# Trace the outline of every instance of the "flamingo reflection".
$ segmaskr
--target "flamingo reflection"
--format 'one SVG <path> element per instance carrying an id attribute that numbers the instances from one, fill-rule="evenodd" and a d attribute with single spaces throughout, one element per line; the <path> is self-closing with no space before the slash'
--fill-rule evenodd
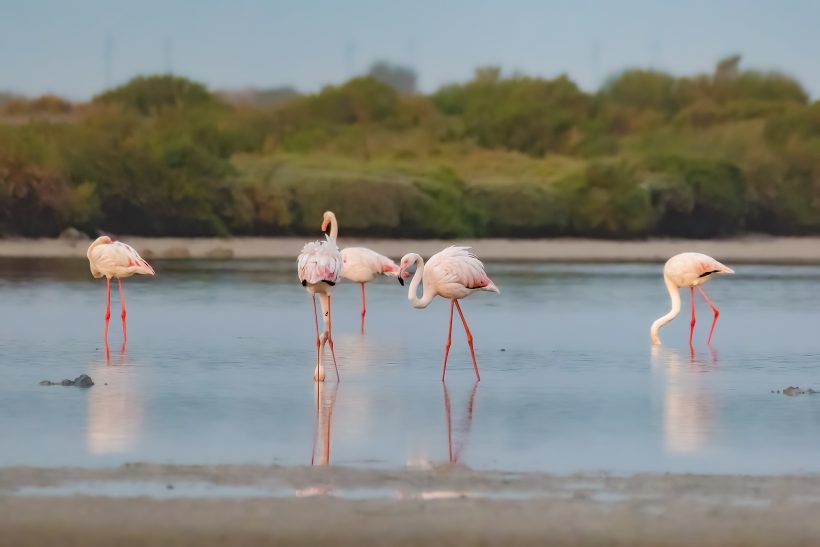
<path id="1" fill-rule="evenodd" d="M 112 366 L 100 367 L 94 371 L 94 379 L 97 385 L 88 392 L 87 437 L 87 448 L 91 454 L 114 454 L 127 452 L 133 448 L 141 433 L 143 417 L 143 405 L 139 383 L 139 379 L 136 375 L 138 367 L 130 366 L 123 352 L 115 360 Z M 106 365 L 112 365 L 107 351 L 106 356 Z"/>
<path id="2" fill-rule="evenodd" d="M 666 449 L 672 452 L 683 453 L 693 453 L 703 450 L 708 444 L 713 431 L 716 418 L 716 404 L 712 395 L 703 381 L 703 375 L 717 364 L 717 351 L 711 350 L 708 359 L 701 359 L 691 354 L 688 359 L 684 359 L 676 352 L 667 348 L 660 351 L 657 347 L 652 350 L 652 364 L 662 369 L 664 374 L 664 432 Z"/>
<path id="3" fill-rule="evenodd" d="M 451 415 L 451 403 L 446 383 L 442 382 L 444 397 L 445 413 L 447 429 L 449 463 L 452 464 L 458 463 L 462 451 L 468 440 L 472 426 L 474 403 L 479 383 L 477 379 L 474 383 L 468 398 L 465 415 L 457 425 L 456 433 L 461 437 L 454 445 L 453 440 L 453 431 Z"/>
<path id="4" fill-rule="evenodd" d="M 330 464 L 331 431 L 332 416 L 337 394 L 339 383 L 326 384 L 322 382 L 315 382 L 315 416 L 311 460 L 311 466 L 319 465 L 325 466 Z M 334 492 L 333 488 L 328 484 L 318 484 L 295 490 L 295 496 L 300 497 L 323 496 L 332 496 Z"/>

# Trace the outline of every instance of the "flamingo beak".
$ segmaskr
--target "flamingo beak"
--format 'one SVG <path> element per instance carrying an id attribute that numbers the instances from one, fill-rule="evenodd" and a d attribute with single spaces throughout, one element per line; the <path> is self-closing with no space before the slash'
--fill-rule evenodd
<path id="1" fill-rule="evenodd" d="M 327 228 L 327 221 L 324 221 L 321 226 L 321 228 L 322 232 L 326 232 Z"/>
<path id="2" fill-rule="evenodd" d="M 404 278 L 400 275 L 396 277 L 398 281 L 401 286 L 404 286 Z"/>

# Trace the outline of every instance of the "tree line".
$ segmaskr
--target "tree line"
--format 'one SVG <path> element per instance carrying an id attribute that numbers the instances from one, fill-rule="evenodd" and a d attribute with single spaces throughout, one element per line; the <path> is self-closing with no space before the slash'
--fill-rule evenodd
<path id="1" fill-rule="evenodd" d="M 796 235 L 820 233 L 820 101 L 812 102 L 800 83 L 784 74 L 741 69 L 738 56 L 720 61 L 712 73 L 681 77 L 654 70 L 628 70 L 613 77 L 594 93 L 582 91 L 569 77 L 541 78 L 505 73 L 492 67 L 478 69 L 470 81 L 445 86 L 430 94 L 416 93 L 413 72 L 381 62 L 368 74 L 311 94 L 276 89 L 240 98 L 210 91 L 204 85 L 171 75 L 137 77 L 80 105 L 55 96 L 28 98 L 5 96 L 0 103 L 0 235 L 54 236 L 69 225 L 93 235 L 101 231 L 156 236 L 203 236 L 313 234 L 323 209 L 335 209 L 349 234 L 401 237 L 543 237 L 576 236 L 614 238 L 662 236 L 703 238 L 755 233 Z"/>

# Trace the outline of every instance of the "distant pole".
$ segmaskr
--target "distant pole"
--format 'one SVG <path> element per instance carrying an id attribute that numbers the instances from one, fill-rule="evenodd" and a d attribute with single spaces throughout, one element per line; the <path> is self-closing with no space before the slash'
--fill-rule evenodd
<path id="1" fill-rule="evenodd" d="M 108 35 L 105 39 L 103 49 L 104 79 L 105 89 L 111 88 L 113 80 L 113 54 L 114 40 L 112 36 Z"/>

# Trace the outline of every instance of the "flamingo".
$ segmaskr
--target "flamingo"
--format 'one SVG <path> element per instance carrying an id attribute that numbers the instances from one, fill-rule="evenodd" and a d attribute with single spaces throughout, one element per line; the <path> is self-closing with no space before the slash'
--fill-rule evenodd
<path id="1" fill-rule="evenodd" d="M 107 347 L 108 339 L 108 328 L 111 311 L 111 289 L 110 282 L 112 277 L 117 278 L 120 296 L 123 334 L 123 349 L 127 339 L 126 317 L 127 313 L 124 297 L 124 293 L 121 280 L 136 274 L 155 275 L 154 269 L 139 254 L 133 247 L 119 241 L 115 242 L 108 236 L 100 236 L 89 247 L 87 252 L 91 273 L 94 278 L 107 277 L 107 305 L 105 319 L 105 332 L 104 336 Z"/>
<path id="2" fill-rule="evenodd" d="M 360 284 L 362 296 L 361 317 L 361 332 L 364 333 L 364 326 L 366 311 L 365 284 L 373 280 L 378 276 L 383 275 L 395 277 L 403 287 L 404 279 L 398 275 L 400 268 L 393 260 L 370 249 L 362 247 L 349 247 L 341 250 L 343 265 L 340 277 Z M 335 239 L 338 235 L 338 223 L 335 214 L 331 211 L 326 211 L 323 216 L 322 230 L 326 231 L 329 224 L 330 227 L 330 236 Z"/>
<path id="3" fill-rule="evenodd" d="M 298 276 L 302 285 L 312 297 L 313 302 L 316 333 L 317 365 L 314 374 L 314 379 L 319 382 L 324 381 L 324 369 L 320 357 L 325 342 L 320 338 L 316 306 L 316 294 L 319 293 L 327 342 L 330 347 L 338 382 L 339 377 L 331 331 L 331 292 L 339 280 L 342 267 L 342 259 L 334 237 L 326 235 L 324 241 L 308 242 L 304 247 L 297 260 Z"/>
<path id="4" fill-rule="evenodd" d="M 661 343 L 658 332 L 661 327 L 670 322 L 677 316 L 681 308 L 680 288 L 690 288 L 692 309 L 689 343 L 691 349 L 695 322 L 695 310 L 694 291 L 696 287 L 715 313 L 707 341 L 710 345 L 717 320 L 719 316 L 719 311 L 700 285 L 710 280 L 716 274 L 734 274 L 733 270 L 708 255 L 692 252 L 686 252 L 671 257 L 665 264 L 663 272 L 665 283 L 671 299 L 671 310 L 665 315 L 657 319 L 652 325 L 650 331 L 652 343 L 656 345 Z"/>
<path id="5" fill-rule="evenodd" d="M 408 300 L 413 308 L 426 308 L 436 295 L 450 300 L 450 314 L 448 336 L 446 344 L 442 376 L 442 383 L 445 377 L 447 360 L 451 344 L 453 308 L 457 308 L 466 333 L 477 380 L 481 381 L 475 355 L 472 335 L 458 301 L 478 291 L 488 291 L 500 294 L 500 291 L 486 273 L 482 262 L 471 252 L 469 247 L 451 246 L 430 257 L 426 265 L 421 256 L 415 253 L 409 253 L 401 258 L 399 276 L 404 277 L 408 268 L 415 264 L 416 270 L 409 287 Z M 420 300 L 417 295 L 418 284 L 423 281 L 423 294 Z"/>

